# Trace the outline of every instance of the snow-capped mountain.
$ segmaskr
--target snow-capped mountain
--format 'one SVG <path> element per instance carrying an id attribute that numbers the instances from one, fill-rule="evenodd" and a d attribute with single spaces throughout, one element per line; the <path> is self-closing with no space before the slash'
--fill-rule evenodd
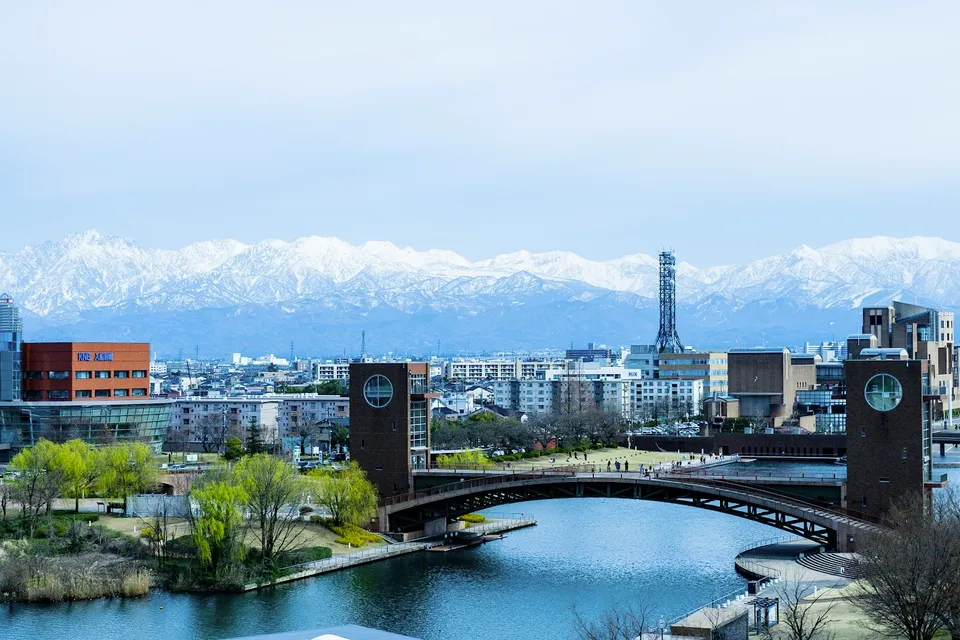
<path id="1" fill-rule="evenodd" d="M 310 332 L 321 335 L 307 341 L 316 352 L 337 353 L 348 335 L 366 327 L 368 333 L 385 332 L 384 345 L 414 349 L 452 337 L 460 349 L 558 347 L 581 336 L 616 343 L 649 342 L 656 332 L 657 257 L 639 254 L 606 261 L 590 260 L 569 252 L 513 252 L 473 263 L 450 250 L 417 251 L 380 241 L 355 246 L 335 238 L 307 237 L 290 242 L 267 240 L 250 246 L 233 240 L 199 242 L 177 250 L 147 249 L 127 240 L 89 231 L 0 256 L 0 289 L 15 296 L 36 336 L 104 339 L 138 332 L 161 348 L 172 348 L 175 340 L 193 344 L 204 337 L 232 348 L 272 348 Z M 712 347 L 754 340 L 760 331 L 786 343 L 789 336 L 830 337 L 828 330 L 811 322 L 821 317 L 840 336 L 857 331 L 856 308 L 897 298 L 950 308 L 960 306 L 960 244 L 932 237 L 853 239 L 818 249 L 806 247 L 746 264 L 698 268 L 684 262 L 678 265 L 681 330 Z M 217 316 L 232 318 L 221 326 L 208 324 Z"/>

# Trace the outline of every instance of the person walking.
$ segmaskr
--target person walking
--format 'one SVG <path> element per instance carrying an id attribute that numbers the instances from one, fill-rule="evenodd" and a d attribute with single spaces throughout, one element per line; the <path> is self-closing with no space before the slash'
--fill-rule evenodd
<path id="1" fill-rule="evenodd" d="M 624 464 L 624 470 L 625 472 L 629 472 L 629 461 L 625 461 Z"/>
<path id="2" fill-rule="evenodd" d="M 606 468 L 607 472 L 610 472 L 611 468 L 611 462 L 609 459 L 607 462 Z"/>
<path id="3" fill-rule="evenodd" d="M 621 464 L 619 460 L 618 459 L 615 463 L 615 468 L 617 472 L 619 472 L 621 468 Z"/>

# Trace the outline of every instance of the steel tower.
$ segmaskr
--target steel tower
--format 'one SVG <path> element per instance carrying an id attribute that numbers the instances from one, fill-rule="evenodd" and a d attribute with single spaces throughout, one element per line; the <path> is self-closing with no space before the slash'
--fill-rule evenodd
<path id="1" fill-rule="evenodd" d="M 660 313 L 660 325 L 656 344 L 659 353 L 680 353 L 684 350 L 676 329 L 676 261 L 672 251 L 664 251 L 659 254 L 659 291 Z"/>

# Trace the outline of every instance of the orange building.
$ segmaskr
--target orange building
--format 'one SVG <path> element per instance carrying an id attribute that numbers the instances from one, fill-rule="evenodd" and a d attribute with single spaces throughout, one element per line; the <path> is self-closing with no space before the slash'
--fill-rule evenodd
<path id="1" fill-rule="evenodd" d="M 150 344 L 146 343 L 63 342 L 59 343 L 22 343 L 23 401 L 73 400 L 96 401 L 143 400 L 150 399 L 149 382 Z"/>

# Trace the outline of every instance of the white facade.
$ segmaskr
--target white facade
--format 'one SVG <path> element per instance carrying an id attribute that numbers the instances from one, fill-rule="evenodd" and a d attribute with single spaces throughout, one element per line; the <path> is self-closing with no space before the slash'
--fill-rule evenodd
<path id="1" fill-rule="evenodd" d="M 486 380 L 532 379 L 551 371 L 565 371 L 567 366 L 566 361 L 541 361 L 514 359 L 486 360 L 452 361 L 444 363 L 443 376 L 450 380 L 459 380 L 467 382 Z"/>
<path id="2" fill-rule="evenodd" d="M 281 437 L 297 437 L 295 431 L 298 424 L 312 424 L 337 420 L 343 421 L 349 418 L 349 398 L 336 395 L 302 394 L 285 394 L 272 396 L 281 400 L 278 418 Z"/>
<path id="3" fill-rule="evenodd" d="M 311 366 L 312 379 L 316 382 L 322 382 L 338 380 L 346 384 L 349 380 L 349 362 L 319 361 L 314 361 Z"/>
<path id="4" fill-rule="evenodd" d="M 178 431 L 188 429 L 191 433 L 190 442 L 200 442 L 200 437 L 196 427 L 209 415 L 219 419 L 221 424 L 231 431 L 243 433 L 250 425 L 253 419 L 260 426 L 263 442 L 277 441 L 279 437 L 279 413 L 281 400 L 273 398 L 263 398 L 241 397 L 239 398 L 193 398 L 177 400 L 171 412 L 171 429 Z"/>
<path id="5" fill-rule="evenodd" d="M 651 416 L 655 410 L 666 409 L 678 416 L 696 415 L 703 399 L 703 379 L 668 379 L 666 380 L 645 380 L 632 383 L 630 395 L 634 420 L 646 416 Z"/>
<path id="6" fill-rule="evenodd" d="M 167 372 L 167 364 L 164 362 L 159 362 L 151 361 L 149 367 L 149 371 L 151 375 L 165 375 Z"/>

